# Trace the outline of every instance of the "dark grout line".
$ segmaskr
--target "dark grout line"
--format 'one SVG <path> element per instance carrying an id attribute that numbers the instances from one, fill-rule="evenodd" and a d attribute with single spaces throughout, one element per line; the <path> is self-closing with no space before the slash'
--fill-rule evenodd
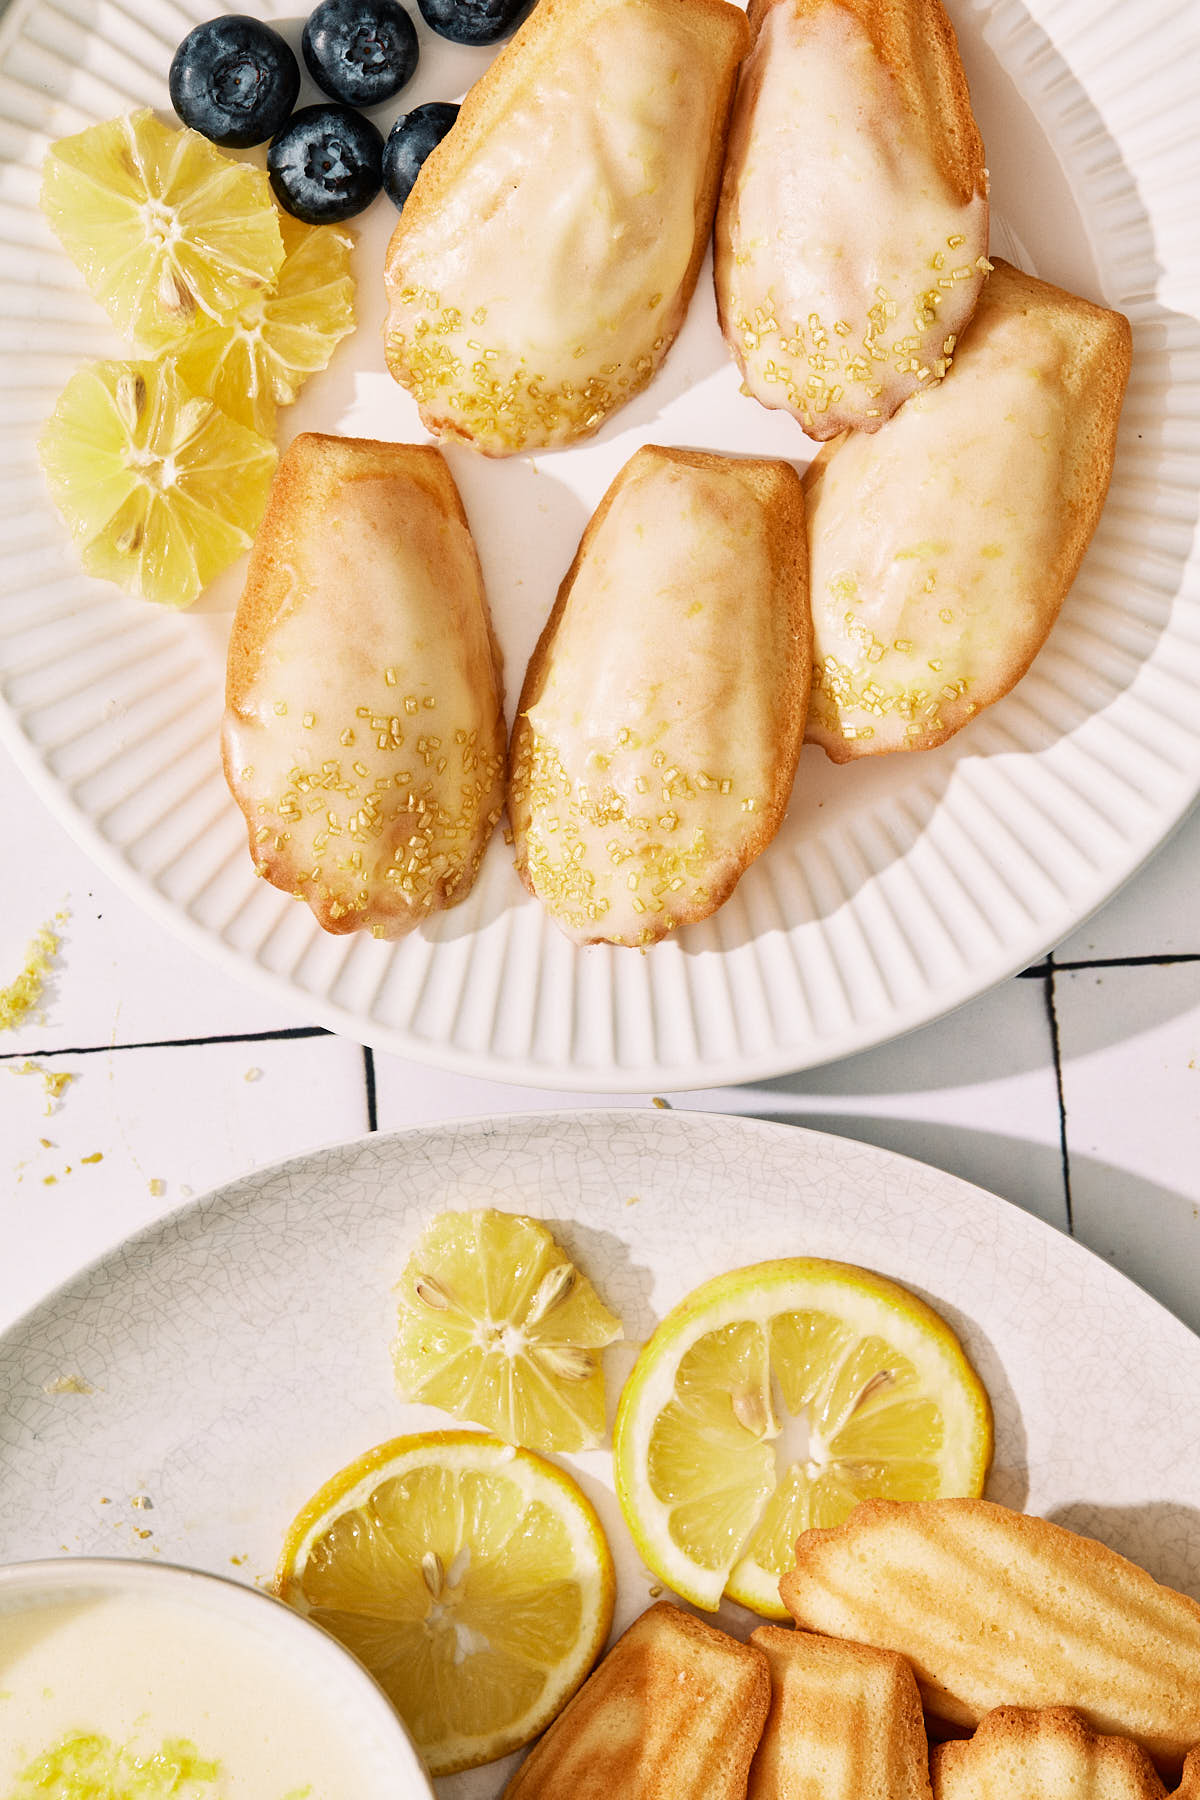
<path id="1" fill-rule="evenodd" d="M 1166 966 L 1181 964 L 1200 963 L 1200 952 L 1194 953 L 1168 953 L 1106 958 L 1082 959 L 1066 961 L 1046 960 L 1018 972 L 1017 979 L 1042 980 L 1051 972 L 1075 972 L 1096 969 Z"/>
<path id="2" fill-rule="evenodd" d="M 376 1082 L 374 1057 L 372 1047 L 363 1045 L 364 1076 L 365 1080 L 368 1130 L 375 1133 L 378 1129 Z"/>
<path id="3" fill-rule="evenodd" d="M 197 1047 L 212 1044 L 246 1043 L 304 1039 L 333 1035 L 327 1028 L 311 1026 L 282 1028 L 276 1030 L 117 1044 L 110 1043 L 56 1048 L 34 1049 L 0 1053 L 0 1062 L 63 1056 L 83 1056 L 121 1050 L 141 1050 L 155 1048 Z"/>
<path id="4" fill-rule="evenodd" d="M 1053 963 L 1053 967 L 1058 971 L 1073 971 L 1102 968 L 1169 966 L 1179 964 L 1200 963 L 1200 953 L 1168 953 L 1121 957 L 1076 960 Z"/>
<path id="5" fill-rule="evenodd" d="M 1058 966 L 1051 955 L 1045 966 L 1044 995 L 1050 1033 L 1059 1121 L 1060 1154 L 1067 1227 L 1068 1234 L 1074 1235 L 1073 1209 L 1067 1129 L 1067 1118 L 1064 1098 L 1060 1036 L 1056 1006 L 1055 983 Z"/>

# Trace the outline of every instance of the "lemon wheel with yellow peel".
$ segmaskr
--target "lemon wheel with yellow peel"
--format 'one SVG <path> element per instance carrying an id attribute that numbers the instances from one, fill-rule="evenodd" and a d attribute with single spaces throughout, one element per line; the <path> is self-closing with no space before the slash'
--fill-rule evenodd
<path id="1" fill-rule="evenodd" d="M 607 1640 L 616 1585 L 609 1547 L 592 1505 L 566 1473 L 541 1458 L 480 1432 L 448 1431 L 402 1437 L 378 1446 L 335 1475 L 303 1508 L 288 1532 L 275 1578 L 281 1598 L 331 1632 L 360 1659 L 388 1694 L 434 1775 L 448 1774 L 490 1762 L 525 1744 L 545 1728 L 581 1684 Z"/>
<path id="2" fill-rule="evenodd" d="M 911 1500 L 981 1494 L 992 1451 L 991 1409 L 986 1392 L 947 1322 L 907 1289 L 862 1268 L 818 1259 L 794 1257 L 732 1271 L 696 1289 L 669 1313 L 642 1350 L 622 1394 L 613 1438 L 617 1496 L 639 1553 L 661 1579 L 691 1603 L 713 1611 L 724 1595 L 768 1617 L 787 1618 L 778 1595 L 778 1578 L 792 1565 L 794 1541 L 804 1529 L 838 1525 L 859 1501 L 874 1496 Z"/>
<path id="3" fill-rule="evenodd" d="M 495 1431 L 512 1442 L 541 1451 L 572 1452 L 601 1443 L 606 1426 L 602 1349 L 622 1335 L 622 1325 L 541 1222 L 523 1215 L 484 1209 L 440 1214 L 424 1231 L 397 1285 L 399 1316 L 393 1356 L 397 1384 L 404 1399 L 436 1405 L 458 1417 Z"/>

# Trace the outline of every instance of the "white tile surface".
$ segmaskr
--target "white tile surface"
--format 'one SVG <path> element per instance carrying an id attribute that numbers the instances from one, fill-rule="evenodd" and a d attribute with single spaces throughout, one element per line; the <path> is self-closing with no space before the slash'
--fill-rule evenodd
<path id="1" fill-rule="evenodd" d="M 1159 967 L 1111 968 L 1057 974 L 1055 981 L 1075 1235 L 1157 1296 L 1198 1332 L 1200 1323 L 1200 963 Z"/>
<path id="2" fill-rule="evenodd" d="M 136 1229 L 208 1189 L 253 1168 L 366 1130 L 362 1048 L 332 1037 L 296 1041 L 220 1044 L 159 1050 L 122 1050 L 38 1058 L 39 1069 L 75 1077 L 58 1102 L 49 1102 L 40 1072 L 23 1072 L 24 1058 L 0 1065 L 0 1328 L 54 1285 Z"/>
<path id="3" fill-rule="evenodd" d="M 1200 865 L 1200 803 L 1196 804 L 1169 840 L 1128 885 L 1056 950 L 1054 959 L 1059 962 L 1153 955 L 1200 954 L 1200 886 L 1196 880 Z"/>
<path id="4" fill-rule="evenodd" d="M 112 1046 L 304 1028 L 299 1015 L 284 1017 L 161 930 L 89 863 L 0 752 L 0 820 L 23 849 L 19 876 L 0 886 L 0 984 L 20 967 L 29 935 L 57 910 L 70 909 L 60 969 L 48 992 L 42 1021 L 0 1041 L 0 1323 L 112 1242 L 206 1187 L 318 1143 L 358 1135 L 367 1125 L 365 1066 L 360 1046 L 324 1036 L 135 1050 Z M 1188 1065 L 1200 1056 L 1200 963 L 1057 973 L 1054 979 L 1067 1103 L 1066 1129 L 1078 1234 L 1199 1327 L 1200 1075 Z M 821 1070 L 752 1086 L 672 1096 L 672 1104 L 790 1119 L 890 1147 L 975 1181 L 1061 1226 L 1066 1220 L 1055 1065 L 1043 979 L 1012 980 L 948 1018 L 890 1045 Z M 1200 813 L 1129 888 L 1060 952 L 1070 959 L 1200 954 Z M 481 1113 L 611 1104 L 605 1093 L 569 1097 L 454 1076 L 382 1055 L 374 1057 L 378 1128 Z M 39 1060 L 82 1076 L 48 1120 L 40 1078 L 10 1073 L 31 1050 L 61 1052 Z"/>
<path id="5" fill-rule="evenodd" d="M 262 1030 L 309 1023 L 298 1011 L 263 1000 L 254 990 L 226 975 L 144 914 L 130 898 L 85 857 L 0 746 L 0 811 L 4 843 L 21 845 L 19 869 L 5 872 L 0 903 L 0 986 L 6 985 L 23 965 L 26 947 L 37 930 L 61 911 L 70 915 L 61 927 L 63 951 L 44 1007 L 20 1031 L 4 1035 L 0 1049 L 134 1043 Z"/>
<path id="6" fill-rule="evenodd" d="M 714 1110 L 747 1111 L 861 1139 L 932 1164 L 997 1193 L 1062 1228 L 1066 1223 L 1058 1102 L 1044 989 L 1041 980 L 1013 980 L 982 996 L 945 1019 L 877 1049 L 821 1069 L 746 1088 L 675 1097 L 676 1103 L 707 1105 Z"/>

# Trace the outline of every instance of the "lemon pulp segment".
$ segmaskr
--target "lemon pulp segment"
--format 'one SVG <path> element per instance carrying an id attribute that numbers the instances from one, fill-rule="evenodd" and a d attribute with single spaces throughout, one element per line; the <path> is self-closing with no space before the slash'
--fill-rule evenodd
<path id="1" fill-rule="evenodd" d="M 399 1317 L 393 1352 L 397 1384 L 405 1399 L 430 1403 L 496 1431 L 509 1440 L 538 1450 L 573 1451 L 601 1442 L 605 1429 L 605 1392 L 600 1351 L 622 1333 L 620 1323 L 541 1223 L 521 1215 L 484 1210 L 439 1215 L 425 1231 L 398 1283 Z"/>
<path id="2" fill-rule="evenodd" d="M 475 1766 L 506 1754 L 540 1732 L 580 1684 L 608 1636 L 614 1595 L 613 1563 L 596 1514 L 569 1476 L 539 1458 L 478 1432 L 444 1432 L 397 1439 L 360 1458 L 317 1493 L 289 1530 L 277 1576 L 278 1593 L 352 1649 L 389 1694 L 435 1775 Z"/>
<path id="3" fill-rule="evenodd" d="M 223 155 L 196 132 L 165 127 L 148 108 L 108 120 L 52 145 L 44 161 L 41 204 L 46 217 L 91 290 L 123 334 L 151 351 L 172 346 L 184 335 L 198 314 L 227 318 L 250 293 L 270 289 L 283 260 L 283 243 L 268 180 L 263 172 Z"/>
<path id="4" fill-rule="evenodd" d="M 865 1270 L 815 1259 L 786 1259 L 730 1273 L 700 1287 L 669 1314 L 645 1346 L 622 1394 L 613 1441 L 618 1498 L 641 1554 L 658 1575 L 693 1603 L 714 1610 L 723 1593 L 767 1616 L 786 1618 L 777 1590 L 801 1530 L 840 1523 L 859 1501 L 875 1495 L 907 1500 L 979 1494 L 991 1455 L 991 1415 L 986 1393 L 945 1321 L 907 1290 Z"/>
<path id="5" fill-rule="evenodd" d="M 310 226 L 281 214 L 279 220 L 285 255 L 273 287 L 251 291 L 225 320 L 199 314 L 178 350 L 180 373 L 190 386 L 212 398 L 230 417 L 266 435 L 273 429 L 277 406 L 293 403 L 306 380 L 328 364 L 339 341 L 354 329 L 354 283 L 350 273 L 351 237 L 334 226 Z"/>
<path id="6" fill-rule="evenodd" d="M 85 366 L 70 378 L 42 435 L 38 449 L 52 495 L 74 537 L 85 569 L 149 599 L 173 606 L 187 606 L 209 582 L 250 545 L 262 517 L 276 461 L 274 446 L 225 416 L 211 401 L 191 393 L 170 362 L 103 362 Z"/>

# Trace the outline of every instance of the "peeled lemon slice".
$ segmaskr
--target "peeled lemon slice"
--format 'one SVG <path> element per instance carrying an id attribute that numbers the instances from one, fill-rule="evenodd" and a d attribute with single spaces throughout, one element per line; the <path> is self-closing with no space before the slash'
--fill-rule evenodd
<path id="1" fill-rule="evenodd" d="M 252 294 L 270 290 L 283 261 L 284 245 L 266 174 L 222 154 L 194 131 L 170 129 L 145 109 L 111 119 L 52 145 L 44 161 L 41 201 L 43 212 L 94 294 L 123 333 L 151 351 L 175 345 L 200 315 L 225 320 Z"/>
<path id="2" fill-rule="evenodd" d="M 483 1434 L 451 1431 L 398 1438 L 365 1454 L 329 1481 L 299 1514 L 287 1535 L 275 1579 L 278 1594 L 350 1647 L 388 1693 L 435 1776 L 494 1761 L 543 1731 L 580 1685 L 608 1637 L 615 1589 L 613 1565 L 602 1528 L 589 1502 L 568 1475 L 541 1459 Z"/>
<path id="3" fill-rule="evenodd" d="M 39 452 L 53 498 L 73 534 L 85 568 L 143 597 L 176 607 L 188 605 L 215 576 L 248 547 L 262 518 L 277 457 L 273 445 L 226 417 L 210 400 L 195 395 L 183 384 L 172 362 L 111 362 L 88 364 L 69 380 L 40 439 Z"/>
<path id="4" fill-rule="evenodd" d="M 337 345 L 354 327 L 354 284 L 349 271 L 352 241 L 348 233 L 331 226 L 309 226 L 280 214 L 285 257 L 273 288 L 251 292 L 228 319 L 221 322 L 199 314 L 178 349 L 179 371 L 190 386 L 212 398 L 231 418 L 266 435 L 273 430 L 276 406 L 293 403 L 307 378 L 327 366 Z"/>
<path id="5" fill-rule="evenodd" d="M 778 1578 L 792 1565 L 794 1542 L 802 1530 L 839 1524 L 859 1501 L 875 1495 L 908 1500 L 980 1494 L 992 1452 L 991 1411 L 986 1393 L 947 1323 L 906 1289 L 850 1264 L 788 1258 L 731 1272 L 696 1289 L 666 1317 L 642 1351 L 621 1396 L 614 1434 L 615 1485 L 627 1523 L 646 1564 L 686 1600 L 713 1611 L 723 1594 L 769 1617 L 788 1617 L 778 1597 Z"/>
<path id="6" fill-rule="evenodd" d="M 398 1282 L 399 1324 L 393 1351 L 397 1383 L 405 1399 L 425 1402 L 496 1431 L 511 1442 L 544 1451 L 574 1451 L 600 1443 L 605 1432 L 605 1400 L 600 1351 L 622 1334 L 621 1325 L 543 1225 L 528 1217 L 491 1210 L 441 1214 L 427 1228 Z"/>

